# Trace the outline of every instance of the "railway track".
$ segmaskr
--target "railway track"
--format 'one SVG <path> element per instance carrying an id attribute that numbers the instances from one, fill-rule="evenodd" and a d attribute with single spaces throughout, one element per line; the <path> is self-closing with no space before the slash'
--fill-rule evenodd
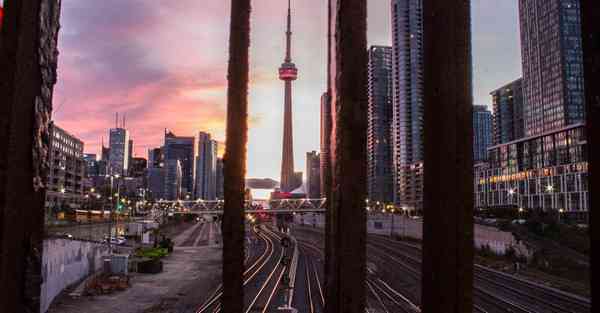
<path id="1" fill-rule="evenodd" d="M 254 259 L 244 272 L 244 286 L 251 282 L 256 276 L 267 264 L 270 259 L 272 259 L 275 252 L 274 245 L 272 238 L 257 231 L 257 229 L 253 227 L 252 231 L 257 238 L 259 238 L 265 247 L 262 253 Z M 197 313 L 220 312 L 221 308 L 220 299 L 222 295 L 222 285 L 220 285 L 196 311 Z M 247 254 L 245 261 L 246 263 L 250 262 L 250 254 Z"/>

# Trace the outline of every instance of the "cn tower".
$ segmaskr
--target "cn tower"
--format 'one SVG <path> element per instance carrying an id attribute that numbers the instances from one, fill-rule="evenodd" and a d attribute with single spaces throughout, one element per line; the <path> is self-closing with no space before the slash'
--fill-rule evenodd
<path id="1" fill-rule="evenodd" d="M 279 69 L 279 78 L 285 83 L 284 116 L 283 141 L 282 158 L 280 187 L 283 192 L 290 192 L 299 186 L 295 186 L 293 147 L 292 114 L 292 81 L 297 79 L 298 71 L 291 58 L 291 5 L 290 0 L 288 0 L 287 28 L 286 35 L 286 54 L 284 62 Z"/>

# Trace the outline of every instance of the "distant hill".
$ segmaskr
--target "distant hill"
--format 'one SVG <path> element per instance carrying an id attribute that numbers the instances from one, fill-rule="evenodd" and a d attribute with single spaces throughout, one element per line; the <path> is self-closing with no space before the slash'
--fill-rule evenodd
<path id="1" fill-rule="evenodd" d="M 275 180 L 268 178 L 250 178 L 246 179 L 246 186 L 247 188 L 256 189 L 273 189 L 279 187 L 279 182 Z"/>

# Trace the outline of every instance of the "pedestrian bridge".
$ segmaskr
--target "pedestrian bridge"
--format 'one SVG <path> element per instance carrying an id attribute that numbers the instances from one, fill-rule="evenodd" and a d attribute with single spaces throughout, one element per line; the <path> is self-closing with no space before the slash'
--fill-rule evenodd
<path id="1" fill-rule="evenodd" d="M 325 198 L 317 199 L 288 199 L 270 200 L 262 199 L 245 201 L 245 213 L 251 214 L 260 213 L 274 214 L 283 213 L 312 213 L 325 212 Z M 187 213 L 200 214 L 222 214 L 224 204 L 223 200 L 178 200 L 176 201 L 161 201 L 151 204 L 153 210 L 166 211 L 176 214 L 183 214 Z"/>

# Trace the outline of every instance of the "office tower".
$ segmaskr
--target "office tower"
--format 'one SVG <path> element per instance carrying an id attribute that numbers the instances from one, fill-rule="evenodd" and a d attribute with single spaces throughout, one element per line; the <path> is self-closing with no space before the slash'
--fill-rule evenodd
<path id="1" fill-rule="evenodd" d="M 520 78 L 491 92 L 493 112 L 493 145 L 503 144 L 515 140 L 523 138 L 525 136 L 524 113 L 523 84 L 523 80 Z"/>
<path id="2" fill-rule="evenodd" d="M 164 144 L 164 153 L 165 163 L 170 160 L 179 160 L 181 169 L 181 195 L 193 195 L 194 177 L 195 149 L 195 137 L 179 137 L 169 131 L 165 131 Z M 170 167 L 166 166 L 166 180 L 165 184 L 169 186 L 174 186 L 173 182 L 169 180 L 177 176 L 168 171 L 176 169 L 172 162 Z"/>
<path id="3" fill-rule="evenodd" d="M 100 171 L 99 166 L 99 161 L 96 154 L 87 153 L 83 153 L 83 160 L 85 163 L 85 177 L 98 176 L 99 176 Z"/>
<path id="4" fill-rule="evenodd" d="M 487 160 L 487 150 L 492 144 L 492 112 L 484 105 L 475 105 L 473 108 L 473 149 L 474 157 L 473 159 L 474 163 L 483 162 Z"/>
<path id="5" fill-rule="evenodd" d="M 218 145 L 216 141 L 211 139 L 210 134 L 201 131 L 198 135 L 198 154 L 196 158 L 196 172 L 195 199 L 212 200 L 216 199 L 217 187 L 217 155 Z"/>
<path id="6" fill-rule="evenodd" d="M 129 167 L 131 167 L 133 156 L 133 140 L 130 139 L 128 142 L 128 161 Z"/>
<path id="7" fill-rule="evenodd" d="M 46 207 L 65 210 L 80 207 L 84 200 L 84 192 L 83 179 L 85 175 L 86 164 L 83 158 L 84 143 L 79 139 L 51 122 L 49 129 L 49 167 L 46 197 Z"/>
<path id="8" fill-rule="evenodd" d="M 116 175 L 123 175 L 127 174 L 129 158 L 129 131 L 123 128 L 118 127 L 110 129 L 109 146 L 110 150 L 109 163 L 109 174 Z"/>
<path id="9" fill-rule="evenodd" d="M 367 180 L 368 198 L 375 201 L 392 202 L 394 198 L 393 180 L 392 133 L 391 127 L 392 119 L 392 48 L 384 46 L 372 46 L 368 52 L 369 57 L 368 72 L 368 108 L 367 169 Z"/>
<path id="10" fill-rule="evenodd" d="M 279 74 L 280 80 L 284 81 L 284 90 L 285 94 L 284 105 L 284 118 L 282 155 L 281 172 L 281 178 L 280 182 L 282 191 L 289 192 L 297 188 L 297 178 L 294 172 L 293 139 L 292 116 L 292 81 L 297 79 L 298 70 L 292 61 L 291 54 L 291 7 L 288 5 L 286 40 L 286 54 L 284 62 L 279 69 Z"/>
<path id="11" fill-rule="evenodd" d="M 182 186 L 183 184 L 183 176 L 182 164 L 181 160 L 177 159 L 168 159 L 165 161 L 164 176 L 164 188 L 163 197 L 167 200 L 177 200 L 181 199 L 184 194 Z"/>
<path id="12" fill-rule="evenodd" d="M 580 0 L 519 0 L 523 78 L 523 86 L 525 102 L 525 130 L 526 136 L 533 136 L 563 128 L 570 125 L 583 122 L 585 118 L 581 27 L 580 14 Z"/>
<path id="13" fill-rule="evenodd" d="M 133 157 L 132 160 L 129 173 L 129 176 L 136 178 L 144 177 L 147 166 L 147 160 L 143 158 L 135 157 Z"/>
<path id="14" fill-rule="evenodd" d="M 158 147 L 160 148 L 152 148 L 148 150 L 148 167 L 153 167 L 157 168 L 161 167 L 162 168 L 164 164 L 164 151 L 163 147 Z"/>
<path id="15" fill-rule="evenodd" d="M 321 187 L 320 185 L 321 195 L 322 198 L 326 198 L 325 177 L 330 171 L 329 166 L 330 151 L 330 147 L 328 143 L 328 139 L 330 135 L 331 127 L 331 114 L 329 94 L 330 93 L 326 92 L 321 95 L 320 104 L 321 109 L 320 116 L 320 179 Z"/>
<path id="16" fill-rule="evenodd" d="M 311 152 L 307 152 L 306 157 L 306 193 L 307 197 L 313 199 L 317 199 L 321 197 L 320 166 L 320 155 L 316 150 Z"/>
<path id="17" fill-rule="evenodd" d="M 391 0 L 392 13 L 393 55 L 392 59 L 393 75 L 393 118 L 392 122 L 394 179 L 395 185 L 394 202 L 410 210 L 418 210 L 422 209 L 423 183 L 423 86 L 422 80 L 423 72 L 422 4 L 421 0 Z"/>
<path id="18" fill-rule="evenodd" d="M 222 158 L 217 158 L 216 177 L 216 198 L 219 199 L 223 199 L 224 195 L 224 163 Z"/>

